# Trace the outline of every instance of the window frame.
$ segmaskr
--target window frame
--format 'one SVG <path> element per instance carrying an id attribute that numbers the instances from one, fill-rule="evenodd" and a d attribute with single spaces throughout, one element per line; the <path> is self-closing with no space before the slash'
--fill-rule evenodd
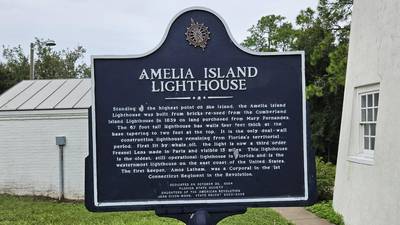
<path id="1" fill-rule="evenodd" d="M 364 154 L 367 156 L 373 157 L 376 147 L 376 130 L 378 118 L 377 114 L 379 113 L 379 90 L 371 90 L 358 93 L 358 107 L 360 115 L 360 119 L 358 120 L 360 132 L 359 131 L 360 137 L 359 139 L 360 143 L 360 153 Z M 368 138 L 368 148 L 365 148 L 365 138 Z M 371 100 L 372 100 L 370 107 L 369 104 L 368 96 L 372 96 Z M 374 132 L 373 136 L 372 133 L 371 125 L 375 125 Z M 365 96 L 365 105 L 363 108 L 363 102 L 362 97 Z M 377 103 L 375 106 L 375 101 L 376 101 L 375 97 L 376 93 L 378 97 Z M 363 110 L 365 110 L 365 120 L 363 120 Z M 370 109 L 372 114 L 371 116 L 371 120 L 368 118 L 370 114 L 369 111 Z M 371 146 L 372 140 L 374 138 L 373 145 L 373 150 Z M 365 129 L 367 127 L 368 133 L 366 136 Z"/>
<path id="2" fill-rule="evenodd" d="M 381 99 L 380 87 L 379 83 L 374 83 L 366 85 L 359 86 L 354 88 L 352 120 L 352 134 L 350 134 L 350 146 L 352 146 L 348 153 L 348 161 L 361 164 L 368 165 L 374 165 L 374 160 L 377 149 L 377 134 L 378 117 Z M 368 94 L 371 94 L 374 102 L 374 96 L 377 92 L 378 96 L 378 105 L 376 106 L 377 110 L 377 116 L 375 121 L 368 121 L 368 117 L 367 112 L 365 115 L 366 121 L 362 121 L 362 97 L 360 96 L 366 95 L 366 99 Z M 374 150 L 366 149 L 364 147 L 364 124 L 371 124 L 375 124 L 375 135 L 373 136 L 374 140 Z M 372 102 L 373 120 L 374 118 L 374 103 Z M 368 104 L 367 99 L 366 102 L 366 111 L 368 111 Z M 371 135 L 368 136 L 371 138 Z M 351 144 L 352 142 L 355 144 Z"/>

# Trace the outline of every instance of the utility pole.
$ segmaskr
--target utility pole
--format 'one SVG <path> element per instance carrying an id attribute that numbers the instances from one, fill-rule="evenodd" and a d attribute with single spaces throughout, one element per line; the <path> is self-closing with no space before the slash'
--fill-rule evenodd
<path id="1" fill-rule="evenodd" d="M 30 79 L 33 80 L 35 79 L 34 72 L 34 43 L 30 43 Z"/>
<path id="2" fill-rule="evenodd" d="M 31 43 L 30 44 L 30 79 L 33 80 L 35 79 L 34 62 L 34 53 L 35 43 L 33 42 Z M 54 46 L 56 45 L 55 41 L 51 40 L 48 40 L 44 42 L 45 47 L 46 46 L 50 46 L 48 47 Z"/>

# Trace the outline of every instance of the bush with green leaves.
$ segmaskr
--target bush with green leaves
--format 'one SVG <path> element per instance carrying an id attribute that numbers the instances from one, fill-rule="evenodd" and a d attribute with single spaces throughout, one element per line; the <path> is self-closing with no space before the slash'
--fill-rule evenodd
<path id="1" fill-rule="evenodd" d="M 329 162 L 324 162 L 322 158 L 317 156 L 316 161 L 317 185 L 318 201 L 328 200 L 332 200 L 333 196 L 333 191 L 335 179 L 336 166 Z"/>
<path id="2" fill-rule="evenodd" d="M 309 211 L 313 213 L 322 218 L 323 218 L 336 225 L 344 225 L 343 217 L 339 214 L 335 212 L 332 206 L 332 201 L 324 201 L 326 202 L 321 202 L 314 205 L 306 208 Z"/>

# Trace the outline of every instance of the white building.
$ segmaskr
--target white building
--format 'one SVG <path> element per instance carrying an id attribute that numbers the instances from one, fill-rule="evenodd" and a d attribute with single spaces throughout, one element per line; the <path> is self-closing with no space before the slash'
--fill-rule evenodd
<path id="1" fill-rule="evenodd" d="M 360 0 L 354 2 L 345 93 L 336 176 L 334 195 L 334 208 L 343 215 L 346 225 L 379 225 L 400 224 L 400 119 L 397 117 L 400 113 L 400 0 Z"/>
<path id="2" fill-rule="evenodd" d="M 41 195 L 53 197 L 58 197 L 60 184 L 59 167 L 60 167 L 59 150 L 55 140 L 56 136 L 66 136 L 66 143 L 64 150 L 64 189 L 65 197 L 71 199 L 81 199 L 84 195 L 84 159 L 88 151 L 88 109 L 91 104 L 91 84 L 90 79 L 71 79 L 67 80 L 46 80 L 22 81 L 0 96 L 0 193 L 6 193 L 22 195 Z"/>

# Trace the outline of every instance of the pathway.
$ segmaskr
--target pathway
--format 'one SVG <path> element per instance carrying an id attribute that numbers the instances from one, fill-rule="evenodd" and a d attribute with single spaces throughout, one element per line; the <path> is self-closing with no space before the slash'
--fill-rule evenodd
<path id="1" fill-rule="evenodd" d="M 296 225 L 334 225 L 325 220 L 320 218 L 305 209 L 306 208 L 300 207 L 282 207 L 278 208 L 272 208 L 285 218 L 292 222 Z"/>

